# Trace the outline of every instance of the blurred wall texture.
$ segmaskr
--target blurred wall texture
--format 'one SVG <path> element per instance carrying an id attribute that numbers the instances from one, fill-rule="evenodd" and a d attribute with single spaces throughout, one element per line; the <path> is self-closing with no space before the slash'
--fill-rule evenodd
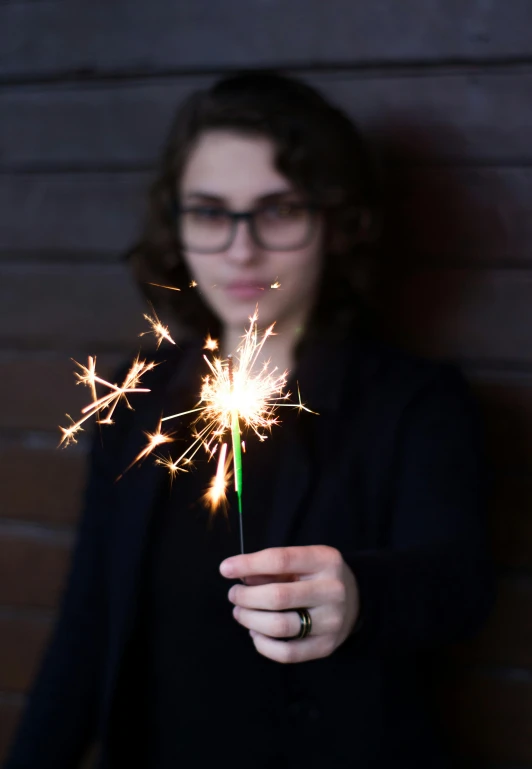
<path id="1" fill-rule="evenodd" d="M 71 356 L 80 360 L 93 353 L 107 371 L 132 348 L 143 325 L 140 300 L 118 257 L 137 230 L 145 186 L 174 107 L 181 97 L 223 72 L 242 67 L 280 66 L 320 86 L 374 135 L 390 165 L 392 232 L 388 251 L 393 284 L 387 313 L 402 342 L 424 353 L 460 362 L 474 386 L 485 409 L 495 481 L 490 524 L 501 583 L 494 615 L 477 640 L 455 651 L 441 702 L 451 735 L 470 767 L 532 767 L 532 159 L 532 4 L 527 0 L 217 0 L 115 0 L 1 0 L 0 11 L 0 757 L 10 737 L 50 629 L 68 561 L 82 483 L 85 445 L 57 451 L 58 425 L 82 403 L 83 392 L 73 384 Z"/>

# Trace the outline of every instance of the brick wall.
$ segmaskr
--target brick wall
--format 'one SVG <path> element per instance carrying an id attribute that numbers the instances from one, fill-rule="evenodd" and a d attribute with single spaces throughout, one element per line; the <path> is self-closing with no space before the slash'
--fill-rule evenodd
<path id="1" fill-rule="evenodd" d="M 449 729 L 468 766 L 514 769 L 532 768 L 532 337 L 532 130 L 532 5 L 526 0 L 372 0 L 355 3 L 350 0 L 195 0 L 191 3 L 87 0 L 4 0 L 0 5 L 0 482 L 0 761 L 49 632 L 67 564 L 82 483 L 85 446 L 57 452 L 57 428 L 66 410 L 75 412 L 83 393 L 73 387 L 71 359 L 97 353 L 104 367 L 110 370 L 130 347 L 143 326 L 140 300 L 117 258 L 135 232 L 147 179 L 176 101 L 221 72 L 244 66 L 281 66 L 318 85 L 373 133 L 385 155 L 394 192 L 389 266 L 394 288 L 389 294 L 388 316 L 402 341 L 420 351 L 460 362 L 476 389 L 485 410 L 496 481 L 490 516 L 500 580 L 499 600 L 489 624 L 475 641 L 456 650 L 441 702 Z"/>

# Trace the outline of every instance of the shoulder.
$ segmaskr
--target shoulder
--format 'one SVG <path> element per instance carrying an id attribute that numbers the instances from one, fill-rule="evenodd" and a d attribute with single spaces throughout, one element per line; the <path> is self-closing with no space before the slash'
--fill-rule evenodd
<path id="1" fill-rule="evenodd" d="M 373 404 L 385 414 L 398 416 L 419 406 L 428 409 L 452 409 L 457 407 L 469 409 L 475 409 L 475 401 L 467 381 L 459 367 L 450 363 L 427 359 L 390 345 L 376 341 L 364 341 L 352 346 L 348 354 L 349 358 L 348 376 L 358 383 L 360 393 L 365 401 Z"/>
<path id="2" fill-rule="evenodd" d="M 385 343 L 371 340 L 357 343 L 352 345 L 348 353 L 351 365 L 359 368 L 368 385 L 386 388 L 399 388 L 415 392 L 420 390 L 437 383 L 450 386 L 465 386 L 465 379 L 459 367 L 455 364 L 426 358 Z"/>

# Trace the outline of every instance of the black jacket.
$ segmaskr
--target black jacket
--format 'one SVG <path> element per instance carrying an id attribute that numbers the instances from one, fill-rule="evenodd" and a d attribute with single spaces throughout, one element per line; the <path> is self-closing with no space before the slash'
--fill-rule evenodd
<path id="1" fill-rule="evenodd" d="M 324 709 L 320 729 L 331 749 L 327 767 L 447 767 L 424 701 L 422 671 L 428 653 L 473 634 L 486 617 L 493 600 L 493 578 L 486 540 L 484 513 L 486 474 L 476 411 L 462 377 L 451 367 L 428 363 L 376 344 L 346 341 L 313 343 L 301 359 L 297 375 L 305 402 L 320 415 L 303 420 L 304 428 L 286 435 L 265 547 L 294 544 L 327 544 L 338 548 L 355 574 L 360 590 L 363 619 L 360 629 L 326 660 L 311 663 L 313 684 Z M 147 461 L 115 480 L 145 444 L 143 431 L 155 428 L 169 391 L 174 392 L 195 373 L 202 352 L 196 347 L 160 355 L 166 361 L 143 379 L 153 392 L 136 398 L 134 411 L 120 410 L 115 427 L 104 429 L 104 441 L 95 440 L 83 515 L 59 618 L 5 769 L 74 769 L 89 741 L 97 737 L 102 744 L 100 767 L 109 767 L 107 744 L 109 720 L 121 658 L 134 621 L 137 590 L 150 515 L 164 469 Z"/>

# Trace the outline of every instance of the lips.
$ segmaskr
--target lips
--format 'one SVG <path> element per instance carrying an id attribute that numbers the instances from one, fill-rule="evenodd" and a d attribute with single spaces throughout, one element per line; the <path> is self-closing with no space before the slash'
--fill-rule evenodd
<path id="1" fill-rule="evenodd" d="M 236 299 L 257 299 L 264 293 L 267 283 L 268 282 L 248 281 L 234 281 L 227 284 L 225 288 L 227 293 L 232 297 Z"/>

